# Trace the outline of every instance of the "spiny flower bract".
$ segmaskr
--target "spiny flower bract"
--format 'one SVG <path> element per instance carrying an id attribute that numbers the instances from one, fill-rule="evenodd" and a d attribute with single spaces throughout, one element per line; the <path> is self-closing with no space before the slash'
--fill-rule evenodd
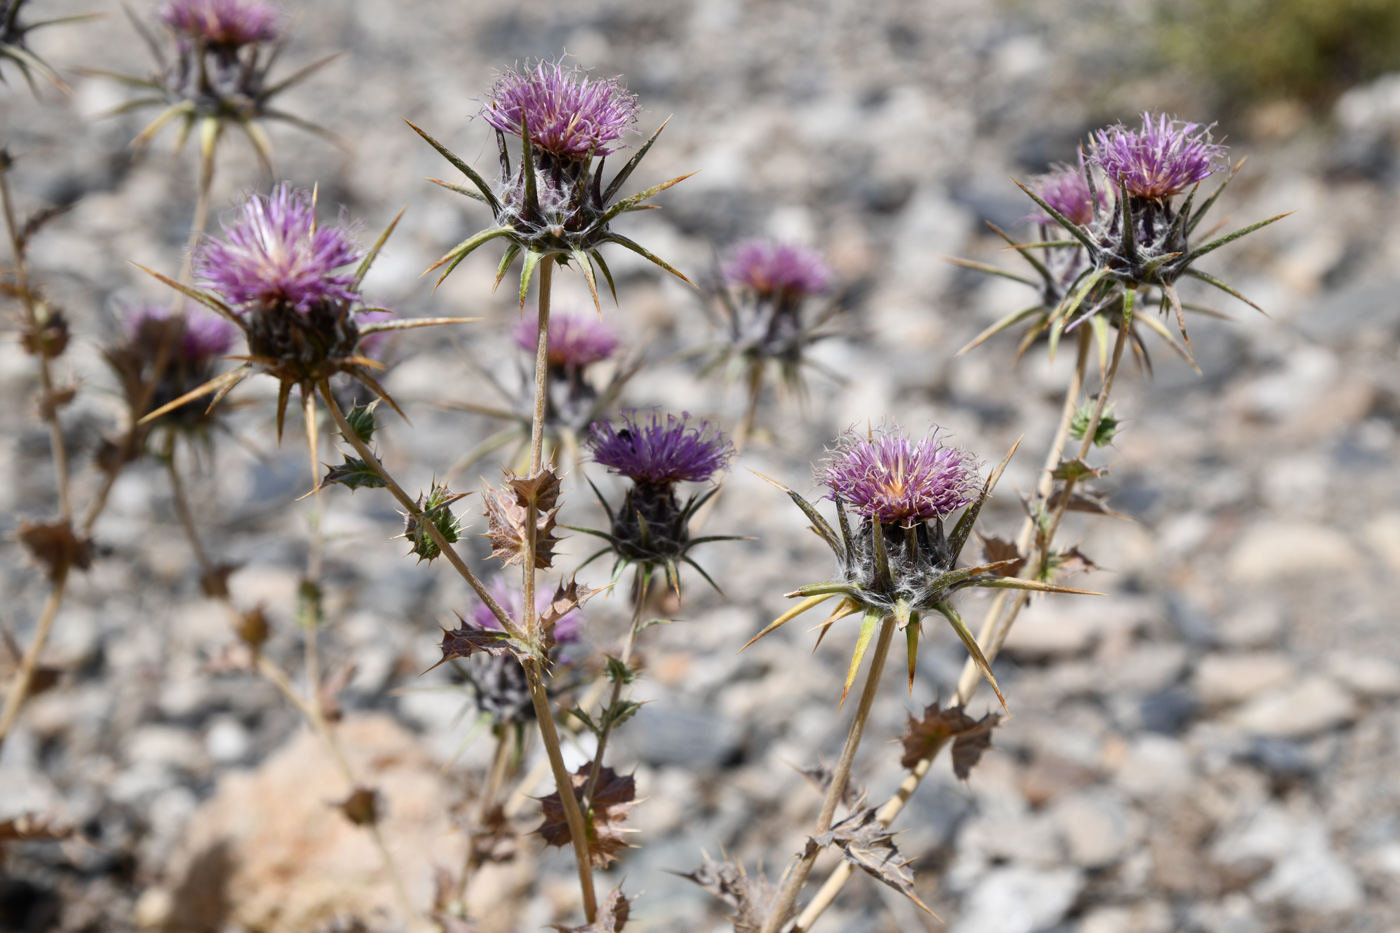
<path id="1" fill-rule="evenodd" d="M 617 149 L 611 145 L 632 129 L 636 121 L 637 101 L 615 78 L 590 80 L 586 72 L 578 68 L 566 69 L 561 62 L 539 61 L 535 68 L 522 71 L 508 70 L 500 75 L 481 111 L 482 118 L 496 130 L 519 137 L 528 129 L 533 146 L 560 158 L 583 159 L 590 155 L 605 156 Z"/>
<path id="2" fill-rule="evenodd" d="M 783 242 L 772 243 L 759 240 L 748 240 L 736 245 L 721 270 L 725 282 L 732 287 L 750 289 L 759 296 L 782 300 L 798 299 L 823 292 L 829 284 L 831 272 L 820 253 L 801 245 Z"/>
<path id="3" fill-rule="evenodd" d="M 617 328 L 595 315 L 584 314 L 554 314 L 549 319 L 548 366 L 572 371 L 610 358 L 620 345 Z M 536 350 L 538 327 L 536 320 L 527 318 L 520 321 L 513 330 L 514 341 L 521 349 L 532 352 Z"/>
<path id="4" fill-rule="evenodd" d="M 208 45 L 231 49 L 258 42 L 272 42 L 278 37 L 278 20 L 276 12 L 268 5 L 257 0 L 172 0 L 160 13 L 161 20 L 179 34 Z"/>
<path id="5" fill-rule="evenodd" d="M 353 301 L 359 299 L 355 273 L 343 268 L 364 258 L 365 252 L 355 241 L 352 230 L 342 226 L 317 226 L 313 193 L 282 183 L 267 196 L 253 194 L 223 226 L 226 239 L 206 238 L 195 251 L 194 267 L 206 286 L 217 292 L 237 310 L 246 310 L 249 306 L 283 304 L 304 314 L 314 305 L 330 299 Z"/>
<path id="6" fill-rule="evenodd" d="M 1145 111 L 1140 129 L 1132 130 L 1120 124 L 1100 130 L 1093 137 L 1091 160 L 1100 167 L 1116 189 L 1124 187 L 1130 195 L 1161 201 L 1185 190 L 1226 166 L 1225 147 L 1211 140 L 1210 127 L 1175 119 L 1159 113 L 1155 118 Z"/>
<path id="7" fill-rule="evenodd" d="M 679 418 L 668 413 L 663 420 L 659 411 L 652 411 L 648 419 L 643 419 L 634 411 L 622 414 L 622 427 L 618 428 L 609 422 L 595 423 L 590 429 L 589 442 L 595 462 L 637 482 L 655 485 L 673 485 L 681 481 L 704 482 L 725 469 L 733 453 L 733 445 L 706 421 L 691 427 L 688 412 L 682 412 Z"/>
<path id="8" fill-rule="evenodd" d="M 817 474 L 820 482 L 829 488 L 832 497 L 842 497 L 861 517 L 906 526 L 929 519 L 943 518 L 975 501 L 980 483 L 977 461 L 963 449 L 941 445 L 936 431 L 916 441 L 897 431 L 880 431 L 863 435 L 852 431 L 839 440 L 834 454 Z"/>

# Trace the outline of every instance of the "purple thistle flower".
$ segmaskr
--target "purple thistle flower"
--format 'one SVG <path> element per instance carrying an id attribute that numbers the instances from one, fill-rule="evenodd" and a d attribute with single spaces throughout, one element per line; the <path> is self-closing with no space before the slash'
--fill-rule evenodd
<path id="1" fill-rule="evenodd" d="M 732 444 L 718 431 L 712 432 L 708 422 L 702 421 L 695 427 L 688 427 L 689 412 L 683 412 L 680 417 L 668 414 L 663 422 L 660 413 L 653 410 L 648 421 L 640 421 L 636 411 L 622 413 L 623 428 L 617 429 L 609 422 L 598 422 L 591 425 L 589 441 L 595 462 L 640 484 L 669 486 L 681 481 L 703 482 L 726 468 L 734 452 Z"/>
<path id="2" fill-rule="evenodd" d="M 635 96 L 626 91 L 616 79 L 589 79 L 582 69 L 565 69 L 560 62 L 540 62 L 533 71 L 521 73 L 512 70 L 501 73 L 480 113 L 487 123 L 499 131 L 517 136 L 522 135 L 522 121 L 529 126 L 531 144 L 560 158 L 582 159 L 592 153 L 603 157 L 617 149 L 608 145 L 621 137 L 635 124 L 637 108 Z"/>
<path id="3" fill-rule="evenodd" d="M 1129 194 L 1161 202 L 1225 167 L 1225 147 L 1211 141 L 1209 126 L 1170 119 L 1163 113 L 1155 119 L 1145 111 L 1141 130 L 1129 130 L 1121 124 L 1098 131 L 1093 141 L 1091 160 L 1103 170 L 1115 187 L 1125 186 Z"/>
<path id="4" fill-rule="evenodd" d="M 564 314 L 551 316 L 549 323 L 548 364 L 552 367 L 575 369 L 607 359 L 615 353 L 620 342 L 616 328 L 596 316 L 587 314 Z M 534 319 L 526 318 L 517 323 L 513 334 L 516 344 L 523 350 L 532 352 L 536 349 L 538 326 Z"/>
<path id="5" fill-rule="evenodd" d="M 829 488 L 832 497 L 840 497 L 862 516 L 879 520 L 883 524 L 909 525 L 932 518 L 942 518 L 974 502 L 979 494 L 978 462 L 963 449 L 940 445 L 937 428 L 915 443 L 896 429 L 863 436 L 852 431 L 839 440 L 833 457 L 818 472 L 818 481 Z"/>
<path id="6" fill-rule="evenodd" d="M 1075 225 L 1086 226 L 1093 221 L 1095 214 L 1095 194 L 1097 194 L 1097 208 L 1104 209 L 1108 206 L 1104 191 L 1092 192 L 1082 166 L 1078 169 L 1065 165 L 1056 165 L 1050 173 L 1034 178 L 1032 188 L 1038 196 Z M 1031 215 L 1030 219 L 1039 224 L 1054 224 L 1059 223 L 1046 214 L 1038 212 Z"/>
<path id="7" fill-rule="evenodd" d="M 312 192 L 282 183 L 268 196 L 254 194 L 243 204 L 233 222 L 223 221 L 227 241 L 206 237 L 196 249 L 193 264 L 203 283 L 235 306 L 259 305 L 266 309 L 282 303 L 304 313 L 329 298 L 350 302 L 358 299 L 353 272 L 336 273 L 337 269 L 360 260 L 365 253 L 345 227 L 317 227 L 315 219 L 315 205 Z"/>
<path id="8" fill-rule="evenodd" d="M 504 576 L 497 576 L 491 586 L 491 595 L 510 616 L 512 621 L 522 625 L 523 595 L 519 588 L 510 585 Z M 555 640 L 561 644 L 574 643 L 580 639 L 582 626 L 585 620 L 582 611 L 574 608 L 557 621 L 554 631 Z M 483 602 L 478 602 L 471 612 L 471 622 L 480 629 L 500 630 L 500 624 L 488 606 Z M 546 612 L 551 604 L 552 592 L 546 587 L 539 587 L 536 593 L 536 615 Z"/>
<path id="9" fill-rule="evenodd" d="M 735 246 L 721 271 L 726 283 L 733 287 L 749 288 L 762 297 L 771 297 L 781 300 L 791 300 L 822 292 L 828 285 L 832 273 L 818 252 L 800 245 L 749 240 Z"/>
<path id="10" fill-rule="evenodd" d="M 232 347 L 238 328 L 230 321 L 208 313 L 191 310 L 181 315 L 183 325 L 179 349 L 181 363 L 192 365 L 200 365 L 227 354 Z M 169 309 L 163 306 L 148 306 L 128 312 L 124 325 L 129 340 L 134 344 L 142 343 L 144 333 L 150 330 L 151 323 L 159 322 L 162 326 L 156 333 L 164 333 L 163 324 L 172 318 Z M 158 348 L 150 348 L 153 355 Z"/>
<path id="11" fill-rule="evenodd" d="M 277 15 L 271 7 L 256 0 L 173 0 L 160 12 L 161 19 L 176 32 L 194 39 L 201 40 L 207 45 L 228 48 L 275 40 L 278 35 Z"/>

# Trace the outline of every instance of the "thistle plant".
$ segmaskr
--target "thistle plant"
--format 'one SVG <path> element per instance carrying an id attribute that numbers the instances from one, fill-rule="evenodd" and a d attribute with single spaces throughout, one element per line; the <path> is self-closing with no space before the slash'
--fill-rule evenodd
<path id="1" fill-rule="evenodd" d="M 690 565 L 718 590 L 718 586 L 688 552 L 698 544 L 726 540 L 742 540 L 734 536 L 690 537 L 690 522 L 698 510 L 719 491 L 717 485 L 689 497 L 682 506 L 675 492 L 680 482 L 707 483 L 726 468 L 734 452 L 733 444 L 704 421 L 692 427 L 689 413 L 662 416 L 654 410 L 647 419 L 634 411 L 622 413 L 620 428 L 607 421 L 592 425 L 588 441 L 594 462 L 632 481 L 621 503 L 615 510 L 595 487 L 593 489 L 609 518 L 609 531 L 571 527 L 606 540 L 609 546 L 591 556 L 585 563 L 609 553 L 615 557 L 612 579 L 616 582 L 629 565 L 637 568 L 642 589 L 656 570 L 663 570 L 668 587 L 680 594 L 679 563 Z"/>
<path id="2" fill-rule="evenodd" d="M 33 92 L 37 95 L 37 87 L 33 77 L 37 73 L 65 92 L 69 89 L 51 66 L 32 51 L 27 44 L 28 33 L 47 26 L 85 21 L 95 18 L 96 14 L 83 14 L 52 18 L 30 23 L 21 21 L 20 14 L 27 0 L 0 0 L 0 61 L 8 61 L 18 68 L 22 76 Z M 0 68 L 0 82 L 5 82 L 4 70 Z"/>
<path id="3" fill-rule="evenodd" d="M 495 224 L 466 238 L 430 267 L 429 272 L 445 265 L 439 284 L 474 250 L 493 239 L 506 238 L 508 245 L 497 271 L 497 286 L 518 256 L 524 255 L 519 292 L 522 309 L 532 277 L 543 259 L 578 266 L 598 307 L 597 270 L 601 272 L 615 299 L 617 289 L 599 247 L 610 242 L 628 249 L 689 283 L 689 279 L 636 241 L 612 229 L 611 222 L 625 212 L 649 209 L 646 200 L 690 176 L 677 177 L 620 200 L 614 199 L 661 132 L 662 124 L 604 188 L 604 163 L 636 121 L 636 99 L 615 79 L 591 79 L 581 70 L 541 61 L 532 69 L 504 72 L 490 91 L 480 115 L 496 132 L 500 159 L 500 182 L 494 188 L 474 169 L 417 126 L 408 124 L 470 180 L 474 189 L 434 179 L 436 183 L 485 204 L 492 212 Z M 506 135 L 520 137 L 520 162 L 513 170 Z"/>
<path id="4" fill-rule="evenodd" d="M 797 394 L 804 393 L 803 370 L 808 367 L 824 371 L 839 381 L 841 375 L 827 371 L 806 352 L 813 344 L 834 334 L 825 328 L 842 309 L 841 296 L 825 301 L 814 311 L 809 306 L 830 289 L 833 274 L 818 252 L 797 244 L 751 240 L 736 245 L 720 269 L 721 286 L 715 289 L 714 299 L 722 311 L 727 333 L 711 351 L 712 357 L 706 369 L 722 371 L 727 379 L 743 377 L 749 392 L 745 417 L 735 435 L 741 445 L 751 429 L 767 372 L 772 369 L 778 382 Z"/>
<path id="5" fill-rule="evenodd" d="M 1259 309 L 1255 304 L 1215 276 L 1196 267 L 1197 261 L 1217 249 L 1288 215 L 1278 215 L 1196 245 L 1191 236 L 1243 163 L 1237 164 L 1199 207 L 1195 203 L 1200 184 L 1213 174 L 1226 170 L 1225 147 L 1211 140 L 1210 127 L 1144 113 L 1142 127 L 1135 130 L 1119 125 L 1097 131 L 1077 171 L 1061 167 L 1028 187 L 1017 182 L 1042 212 L 1032 217 L 1041 224 L 1042 236 L 1038 242 L 1020 243 L 993 225 L 993 230 L 1032 265 L 1039 280 L 982 264 L 955 259 L 962 265 L 1023 282 L 1040 291 L 1040 302 L 997 321 L 965 347 L 962 353 L 1021 321 L 1032 321 L 1021 349 L 1045 334 L 1053 351 L 1062 335 L 1089 320 L 1099 334 L 1101 359 L 1107 353 L 1107 328 L 1114 325 L 1146 360 L 1145 346 L 1132 327 L 1140 319 L 1191 360 L 1184 310 L 1195 310 L 1219 316 L 1219 312 L 1182 302 L 1177 285 L 1183 277 L 1198 279 Z M 1134 303 L 1155 289 L 1161 313 L 1173 312 L 1186 348 L 1179 348 L 1159 321 L 1134 318 Z M 1053 221 L 1069 238 L 1051 239 L 1047 227 Z M 1099 184 L 1112 194 L 1111 204 Z"/>

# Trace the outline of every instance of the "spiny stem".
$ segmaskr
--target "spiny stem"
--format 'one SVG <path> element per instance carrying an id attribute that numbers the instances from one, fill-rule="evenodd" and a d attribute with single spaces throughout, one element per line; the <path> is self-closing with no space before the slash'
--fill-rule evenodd
<path id="1" fill-rule="evenodd" d="M 320 380 L 317 387 L 344 439 L 349 442 L 363 461 L 370 466 L 385 483 L 388 491 L 427 531 L 452 566 L 472 588 L 478 597 L 492 612 L 503 629 L 516 638 L 522 635 L 520 628 L 465 563 L 460 556 L 418 505 L 403 489 L 349 424 L 333 396 L 326 380 Z"/>
<path id="2" fill-rule="evenodd" d="M 200 540 L 197 529 L 175 458 L 176 452 L 173 432 L 166 446 L 164 458 L 167 473 L 171 486 L 172 498 L 179 521 L 198 564 L 201 570 L 203 580 L 210 579 L 214 569 Z"/>
<path id="3" fill-rule="evenodd" d="M 640 565 L 635 572 L 635 596 L 631 622 L 620 660 L 625 668 L 630 660 L 644 607 L 650 576 Z M 596 751 L 582 797 L 584 811 L 591 808 L 603 765 L 604 753 L 613 725 L 609 720 L 604 726 L 599 736 Z M 615 706 L 620 698 L 623 684 L 620 678 L 613 684 L 610 697 L 605 711 Z"/>
<path id="4" fill-rule="evenodd" d="M 1061 461 L 1085 381 L 1091 341 L 1091 332 L 1086 326 L 1080 330 L 1076 365 L 1064 397 L 1060 419 L 1039 479 L 1035 502 L 1048 502 L 1054 486 L 1053 471 Z M 989 663 L 995 658 L 1019 610 L 1023 594 L 1019 593 L 1011 612 L 1004 615 L 1008 592 L 1003 590 L 994 600 L 979 634 L 978 643 Z M 936 742 L 910 771 L 898 789 L 877 812 L 877 819 L 883 827 L 890 826 L 916 791 L 946 742 Z M 806 933 L 832 903 L 853 873 L 853 867 L 844 861 L 834 869 L 788 933 Z M 965 664 L 953 705 L 965 705 L 982 679 L 980 669 L 969 659 Z M 1035 522 L 1027 517 L 1018 536 L 1018 549 L 1024 553 L 1034 541 Z"/>
<path id="5" fill-rule="evenodd" d="M 844 794 L 858 747 L 876 695 L 880 678 L 897 625 L 894 616 L 887 616 L 883 622 L 870 669 L 861 694 L 858 707 L 820 813 L 811 835 L 819 836 L 830 829 L 838 805 Z M 808 855 L 803 855 L 788 875 L 775 907 L 764 926 L 762 933 L 777 933 L 782 929 L 785 918 L 790 914 L 820 852 L 819 848 Z"/>

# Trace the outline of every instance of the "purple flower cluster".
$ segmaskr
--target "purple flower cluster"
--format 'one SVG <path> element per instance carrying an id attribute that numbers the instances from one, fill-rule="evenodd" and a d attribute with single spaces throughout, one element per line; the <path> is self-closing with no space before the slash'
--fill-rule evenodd
<path id="1" fill-rule="evenodd" d="M 161 20 L 178 33 L 209 45 L 228 48 L 275 40 L 278 35 L 277 15 L 271 7 L 256 0 L 173 0 L 161 11 Z"/>
<path id="2" fill-rule="evenodd" d="M 1116 189 L 1122 185 L 1132 195 L 1156 201 L 1162 201 L 1197 183 L 1225 166 L 1225 147 L 1211 141 L 1210 127 L 1169 118 L 1163 113 L 1156 117 L 1144 112 L 1141 130 L 1130 130 L 1121 124 L 1098 131 L 1093 140 L 1091 160 L 1103 170 Z"/>
<path id="3" fill-rule="evenodd" d="M 622 428 L 615 428 L 611 422 L 599 422 L 591 425 L 589 441 L 595 462 L 638 483 L 668 486 L 681 481 L 704 482 L 726 468 L 734 452 L 732 444 L 718 431 L 711 432 L 709 422 L 701 421 L 698 426 L 688 426 L 689 412 L 683 412 L 680 417 L 668 414 L 663 421 L 661 414 L 653 409 L 648 420 L 641 420 L 635 411 L 622 413 Z"/>
<path id="4" fill-rule="evenodd" d="M 622 137 L 635 124 L 637 108 L 636 98 L 624 89 L 616 79 L 590 79 L 581 69 L 565 69 L 560 62 L 541 62 L 532 70 L 503 72 L 495 83 L 481 113 L 488 124 L 502 132 L 520 136 L 524 126 L 528 126 L 532 145 L 561 158 L 583 159 L 591 153 L 602 156 L 615 151 L 609 144 Z"/>
<path id="5" fill-rule="evenodd" d="M 207 237 L 196 249 L 193 265 L 203 282 L 234 306 L 263 306 L 285 305 L 303 313 L 327 299 L 357 301 L 354 273 L 336 271 L 363 258 L 364 251 L 353 239 L 352 231 L 342 226 L 318 227 L 315 218 L 315 204 L 312 192 L 282 183 L 268 196 L 253 194 L 238 211 L 233 222 L 223 222 L 227 241 Z"/>
<path id="6" fill-rule="evenodd" d="M 858 514 L 888 524 L 899 523 L 906 526 L 932 518 L 942 518 L 974 502 L 979 492 L 978 464 L 967 451 L 939 444 L 937 428 L 915 443 L 896 429 L 864 435 L 849 431 L 837 444 L 835 455 L 818 471 L 818 479 L 833 495 L 849 503 Z"/>
<path id="7" fill-rule="evenodd" d="M 520 589 L 509 584 L 505 576 L 497 576 L 491 586 L 491 595 L 510 616 L 513 622 L 522 625 L 523 595 Z M 584 616 L 580 610 L 574 608 L 557 621 L 554 631 L 554 639 L 561 644 L 574 643 L 580 639 Z M 500 630 L 500 624 L 488 606 L 479 602 L 471 612 L 471 622 L 480 629 Z M 536 615 L 547 612 L 553 597 L 548 588 L 542 587 L 536 593 Z"/>
<path id="8" fill-rule="evenodd" d="M 830 269 L 818 253 L 801 245 L 750 240 L 737 244 L 721 271 L 726 283 L 733 287 L 751 289 L 760 296 L 781 299 L 795 299 L 822 292 L 827 286 L 831 277 Z"/>
<path id="9" fill-rule="evenodd" d="M 1101 210 L 1106 208 L 1107 202 L 1104 191 L 1091 191 L 1083 166 L 1077 169 L 1064 165 L 1057 165 L 1050 173 L 1037 177 L 1031 185 L 1038 196 L 1067 219 L 1078 226 L 1086 226 L 1093 221 L 1095 214 L 1095 194 L 1097 194 L 1097 207 Z M 1051 216 L 1037 212 L 1030 217 L 1035 223 L 1048 224 L 1058 223 Z"/>
<path id="10" fill-rule="evenodd" d="M 199 311 L 189 311 L 180 316 L 182 325 L 179 353 L 180 362 L 191 365 L 200 365 L 227 354 L 232 347 L 238 328 L 231 322 L 221 317 Z M 134 344 L 142 342 L 144 334 L 151 332 L 151 325 L 157 323 L 162 326 L 155 333 L 162 333 L 164 323 L 172 318 L 167 307 L 152 305 L 128 312 L 124 325 L 129 340 Z"/>
<path id="11" fill-rule="evenodd" d="M 585 314 L 552 315 L 549 322 L 548 364 L 552 367 L 575 369 L 607 359 L 615 353 L 620 344 L 616 328 L 595 315 Z M 518 323 L 514 330 L 515 343 L 523 350 L 535 351 L 538 333 L 536 320 L 526 317 Z"/>

